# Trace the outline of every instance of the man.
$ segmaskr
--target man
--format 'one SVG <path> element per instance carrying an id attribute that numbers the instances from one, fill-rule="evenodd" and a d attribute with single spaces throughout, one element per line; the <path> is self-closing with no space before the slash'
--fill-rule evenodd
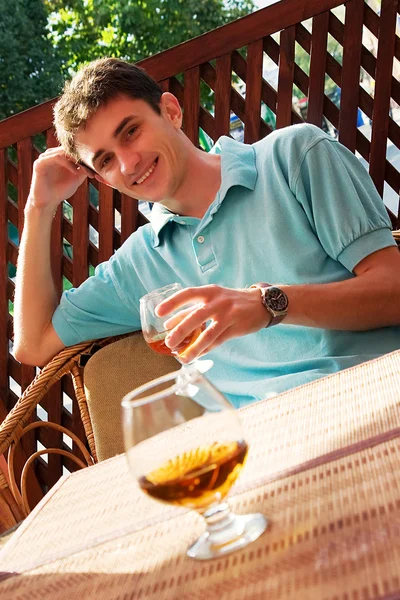
<path id="1" fill-rule="evenodd" d="M 68 84 L 55 109 L 55 124 L 61 147 L 46 151 L 35 163 L 20 251 L 15 300 L 15 356 L 24 363 L 43 364 L 64 347 L 80 341 L 140 329 L 138 299 L 151 290 L 176 281 L 187 288 L 159 306 L 158 313 L 168 321 L 168 314 L 190 301 L 197 305 L 169 334 L 165 342 L 173 349 L 203 322 L 208 326 L 185 354 L 187 362 L 207 352 L 215 365 L 207 375 L 237 407 L 400 348 L 400 255 L 394 243 L 385 209 L 368 175 L 353 154 L 317 128 L 309 125 L 293 126 L 273 133 L 251 147 L 223 137 L 210 154 L 195 148 L 181 130 L 182 112 L 176 97 L 162 91 L 141 69 L 117 59 L 104 59 L 88 65 Z M 128 195 L 154 203 L 150 223 L 134 233 L 110 260 L 96 268 L 96 274 L 77 289 L 65 292 L 58 306 L 50 268 L 50 229 L 57 204 L 70 197 L 87 177 L 94 177 Z"/>

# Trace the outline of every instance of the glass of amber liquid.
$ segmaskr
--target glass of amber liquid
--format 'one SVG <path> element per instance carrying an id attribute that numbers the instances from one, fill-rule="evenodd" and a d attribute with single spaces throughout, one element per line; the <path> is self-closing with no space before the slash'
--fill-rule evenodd
<path id="1" fill-rule="evenodd" d="M 169 348 L 165 343 L 165 339 L 169 332 L 165 328 L 164 324 L 166 317 L 161 318 L 156 315 L 155 309 L 161 302 L 184 288 L 178 283 L 171 284 L 157 289 L 140 298 L 140 314 L 142 331 L 144 338 L 151 349 L 160 354 L 173 355 L 179 360 L 190 345 L 194 343 L 205 328 L 205 324 L 199 327 L 183 340 L 179 346 L 173 349 Z M 213 366 L 213 361 L 209 360 L 197 360 L 193 363 L 203 373 Z M 168 318 L 181 314 L 184 316 L 191 307 L 187 306 L 182 309 L 170 314 Z"/>
<path id="2" fill-rule="evenodd" d="M 130 468 L 142 491 L 152 498 L 167 504 L 194 509 L 204 517 L 206 526 L 205 532 L 187 549 L 187 554 L 194 559 L 203 560 L 219 557 L 244 547 L 259 537 L 267 528 L 267 522 L 263 514 L 234 515 L 225 499 L 230 489 L 237 479 L 245 463 L 248 451 L 238 414 L 220 392 L 194 367 L 194 366 L 190 365 L 185 368 L 149 382 L 126 395 L 122 402 L 122 419 L 125 449 Z"/>

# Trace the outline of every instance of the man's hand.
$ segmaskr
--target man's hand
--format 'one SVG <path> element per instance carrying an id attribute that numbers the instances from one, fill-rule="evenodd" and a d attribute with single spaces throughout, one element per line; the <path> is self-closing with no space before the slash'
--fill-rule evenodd
<path id="1" fill-rule="evenodd" d="M 187 351 L 179 355 L 183 362 L 190 362 L 199 356 L 213 349 L 229 339 L 255 332 L 267 325 L 271 317 L 262 304 L 259 289 L 245 289 L 239 290 L 221 287 L 216 285 L 208 285 L 199 287 L 187 288 L 178 292 L 159 304 L 156 310 L 157 315 L 162 317 L 190 303 L 196 304 L 192 309 L 183 311 L 173 316 L 164 323 L 167 330 L 171 329 L 165 341 L 167 346 L 173 349 L 194 331 L 205 323 L 208 323 L 205 329 Z"/>
<path id="2" fill-rule="evenodd" d="M 95 175 L 89 169 L 82 165 L 76 163 L 66 155 L 62 148 L 58 147 L 49 149 L 42 153 L 34 163 L 32 180 L 28 203 L 42 209 L 50 208 L 55 211 L 57 207 L 62 201 L 71 197 L 87 177 L 92 177 Z"/>

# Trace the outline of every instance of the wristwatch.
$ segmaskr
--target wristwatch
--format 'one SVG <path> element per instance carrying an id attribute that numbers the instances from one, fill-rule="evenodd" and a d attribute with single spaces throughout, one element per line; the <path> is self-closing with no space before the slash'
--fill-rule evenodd
<path id="1" fill-rule="evenodd" d="M 289 301 L 287 296 L 284 291 L 279 288 L 280 287 L 272 286 L 267 283 L 257 283 L 250 286 L 250 288 L 258 288 L 260 291 L 263 306 L 267 309 L 271 316 L 271 319 L 265 328 L 280 324 L 287 314 Z"/>

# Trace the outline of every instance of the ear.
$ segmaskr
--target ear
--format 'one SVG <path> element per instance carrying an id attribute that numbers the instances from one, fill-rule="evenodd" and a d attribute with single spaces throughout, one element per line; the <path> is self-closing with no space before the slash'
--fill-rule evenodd
<path id="1" fill-rule="evenodd" d="M 101 176 L 96 173 L 94 176 L 97 181 L 108 186 L 109 187 L 113 188 L 111 189 L 117 189 L 115 188 L 101 177 Z"/>
<path id="2" fill-rule="evenodd" d="M 182 125 L 182 110 L 179 103 L 178 99 L 174 95 L 169 92 L 164 92 L 161 98 L 160 105 L 162 113 L 172 124 L 176 129 L 180 129 Z"/>

